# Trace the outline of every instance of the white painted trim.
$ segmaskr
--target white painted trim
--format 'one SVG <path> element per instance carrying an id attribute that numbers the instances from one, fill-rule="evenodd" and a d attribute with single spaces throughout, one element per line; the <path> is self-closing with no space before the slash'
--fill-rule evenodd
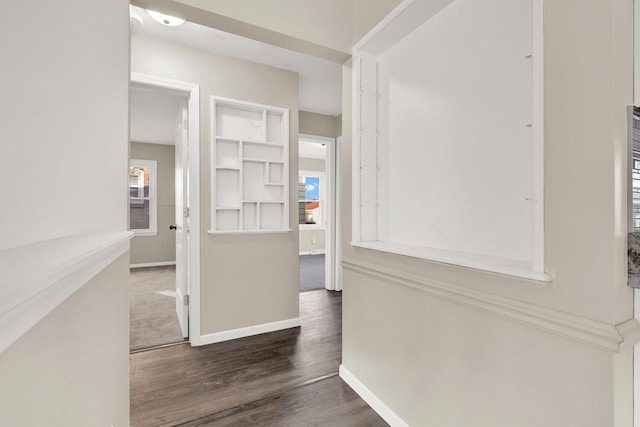
<path id="1" fill-rule="evenodd" d="M 132 269 L 139 268 L 160 267 L 165 266 L 174 266 L 176 265 L 176 261 L 168 261 L 166 262 L 158 262 L 146 263 L 134 264 L 130 264 L 130 268 Z"/>
<path id="2" fill-rule="evenodd" d="M 200 337 L 197 345 L 206 345 L 255 335 L 287 329 L 293 328 L 301 326 L 301 320 L 299 317 L 290 319 L 257 325 L 231 330 L 207 334 Z"/>
<path id="3" fill-rule="evenodd" d="M 366 249 L 407 256 L 446 264 L 517 277 L 535 281 L 536 284 L 545 285 L 553 280 L 552 276 L 546 273 L 540 273 L 530 270 L 530 263 L 472 253 L 453 251 L 400 244 L 378 241 L 373 242 L 353 242 L 352 246 Z"/>
<path id="4" fill-rule="evenodd" d="M 328 198 L 328 193 L 327 188 L 330 184 L 328 174 L 322 171 L 313 171 L 298 169 L 298 181 L 300 176 L 307 177 L 312 177 L 317 176 L 319 180 L 320 189 L 318 202 L 320 203 L 320 224 L 298 224 L 298 229 L 325 229 L 325 235 L 328 228 L 329 216 L 328 208 L 331 204 Z M 299 199 L 297 201 L 297 207 L 302 200 Z M 328 165 L 328 155 L 326 161 Z M 308 202 L 312 202 L 309 200 L 304 200 Z"/>
<path id="5" fill-rule="evenodd" d="M 248 235 L 255 234 L 284 234 L 289 233 L 293 230 L 289 229 L 285 229 L 281 230 L 277 229 L 265 229 L 263 230 L 216 230 L 218 231 L 209 230 L 208 233 L 210 235 L 233 235 L 244 234 Z"/>
<path id="6" fill-rule="evenodd" d="M 326 167 L 324 173 L 319 172 L 299 170 L 299 174 L 323 174 L 320 179 L 324 181 L 322 188 L 324 194 L 321 198 L 321 203 L 326 206 L 322 211 L 324 224 L 318 226 L 299 224 L 299 230 L 325 229 L 325 246 L 326 250 L 321 252 L 326 254 L 325 271 L 325 288 L 328 290 L 341 290 L 341 286 L 338 283 L 338 272 L 336 259 L 337 253 L 336 248 L 340 241 L 337 222 L 340 216 L 338 210 L 338 189 L 341 176 L 341 172 L 338 167 L 338 160 L 339 150 L 338 140 L 335 138 L 305 134 L 299 134 L 299 140 L 310 142 L 323 143 L 328 145 L 325 161 Z"/>
<path id="7" fill-rule="evenodd" d="M 344 269 L 385 281 L 390 284 L 402 286 L 416 290 L 459 304 L 500 316 L 509 320 L 540 329 L 550 333 L 610 352 L 618 353 L 627 347 L 640 342 L 640 322 L 636 319 L 632 318 L 615 325 L 594 320 L 516 300 L 456 285 L 409 274 L 401 271 L 348 258 L 342 260 Z"/>
<path id="8" fill-rule="evenodd" d="M 335 282 L 334 291 L 342 291 L 343 287 L 342 272 L 342 190 L 342 155 L 343 137 L 341 136 L 336 139 L 335 171 L 336 169 L 335 192 L 335 198 L 336 202 L 334 211 L 335 213 L 335 239 L 333 247 L 335 248 L 333 264 Z"/>
<path id="9" fill-rule="evenodd" d="M 327 228 L 326 227 L 320 224 L 299 224 L 299 230 L 324 230 Z"/>
<path id="10" fill-rule="evenodd" d="M 2 282 L 0 286 L 0 354 L 18 339 L 101 271 L 129 250 L 129 241 L 134 233 L 128 231 L 105 233 L 81 233 L 0 251 L 0 270 L 2 274 Z"/>
<path id="11" fill-rule="evenodd" d="M 334 143 L 335 139 L 336 138 L 321 136 L 308 134 L 304 134 L 300 133 L 298 139 L 303 141 L 321 143 L 325 143 L 329 144 Z"/>
<path id="12" fill-rule="evenodd" d="M 379 22 L 354 45 L 352 49 L 353 56 L 355 57 L 357 52 L 359 51 L 379 33 L 390 24 L 410 6 L 414 3 L 415 0 L 404 0 Z M 355 61 L 354 64 L 355 67 Z"/>
<path id="13" fill-rule="evenodd" d="M 143 199 L 149 199 L 149 229 L 131 229 L 135 234 L 135 236 L 157 236 L 157 216 L 158 212 L 157 183 L 157 161 L 151 160 L 132 158 L 129 162 L 129 167 L 149 168 L 149 196 Z M 131 197 L 129 197 L 129 207 L 131 210 Z"/>
<path id="14" fill-rule="evenodd" d="M 316 251 L 307 251 L 299 252 L 300 257 L 301 256 L 310 255 L 321 255 L 326 254 L 326 250 L 318 250 Z"/>
<path id="15" fill-rule="evenodd" d="M 166 88 L 175 89 L 188 93 L 189 97 L 188 104 L 189 124 L 189 190 L 190 228 L 188 255 L 189 282 L 188 286 L 190 298 L 189 311 L 189 335 L 191 344 L 196 346 L 200 335 L 200 224 L 200 97 L 200 86 L 196 84 L 149 75 L 131 72 L 131 81 Z"/>
<path id="16" fill-rule="evenodd" d="M 356 392 L 372 409 L 392 427 L 409 427 L 409 425 L 370 390 L 352 373 L 342 364 L 339 367 L 339 377 Z"/>
<path id="17" fill-rule="evenodd" d="M 545 257 L 544 232 L 545 228 L 544 215 L 544 196 L 545 182 L 544 178 L 545 124 L 544 115 L 545 111 L 544 60 L 544 0 L 533 0 L 533 35 L 532 58 L 532 95 L 533 99 L 532 116 L 532 143 L 533 147 L 532 158 L 532 181 L 533 185 L 532 192 L 532 250 L 531 269 L 535 272 L 545 273 Z"/>
<path id="18" fill-rule="evenodd" d="M 157 236 L 158 232 L 157 231 L 143 230 L 132 230 L 130 231 L 134 232 L 134 237 L 152 237 Z"/>

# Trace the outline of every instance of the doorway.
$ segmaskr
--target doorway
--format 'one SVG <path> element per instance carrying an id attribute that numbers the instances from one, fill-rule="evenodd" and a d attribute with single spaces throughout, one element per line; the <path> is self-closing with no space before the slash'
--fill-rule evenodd
<path id="1" fill-rule="evenodd" d="M 333 138 L 301 134 L 299 140 L 298 206 L 300 274 L 300 292 L 320 289 L 341 290 L 337 274 L 339 267 L 337 263 L 337 241 L 336 234 L 338 229 L 337 218 L 337 154 L 337 140 Z"/>
<path id="2" fill-rule="evenodd" d="M 198 86 L 134 73 L 131 79 L 130 157 L 129 178 L 129 228 L 136 233 L 131 245 L 130 301 L 130 350 L 135 351 L 187 342 L 193 328 L 199 326 L 199 310 L 189 310 L 193 300 L 198 302 L 199 291 L 197 265 L 198 224 L 197 219 L 198 191 L 197 167 L 199 154 L 198 129 Z"/>

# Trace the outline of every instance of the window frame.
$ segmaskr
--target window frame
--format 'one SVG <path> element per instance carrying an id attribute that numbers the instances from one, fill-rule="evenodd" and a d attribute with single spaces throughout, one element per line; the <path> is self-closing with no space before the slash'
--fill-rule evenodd
<path id="1" fill-rule="evenodd" d="M 136 236 L 157 236 L 158 233 L 157 228 L 157 161 L 153 160 L 135 159 L 130 159 L 129 172 L 129 176 L 132 167 L 148 168 L 149 172 L 149 196 L 144 197 L 131 197 L 130 190 L 130 184 L 128 189 L 129 193 L 129 230 L 134 232 Z M 130 215 L 131 203 L 132 199 L 145 201 L 149 201 L 149 229 L 135 229 L 131 228 L 131 220 Z"/>
<path id="2" fill-rule="evenodd" d="M 304 170 L 298 170 L 298 183 L 301 176 L 304 177 L 318 177 L 320 189 L 318 202 L 320 203 L 320 217 L 319 224 L 298 224 L 300 229 L 322 229 L 326 228 L 326 177 L 325 172 Z M 298 199 L 298 206 L 300 202 L 311 201 L 306 199 Z"/>

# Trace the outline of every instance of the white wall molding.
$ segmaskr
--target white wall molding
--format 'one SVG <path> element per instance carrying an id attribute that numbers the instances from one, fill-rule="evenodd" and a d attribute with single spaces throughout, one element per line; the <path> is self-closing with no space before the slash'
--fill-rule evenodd
<path id="1" fill-rule="evenodd" d="M 133 232 L 117 232 L 113 233 L 81 233 L 0 251 L 0 270 L 2 274 L 0 289 L 0 354 L 25 333 L 106 267 L 129 250 L 129 240 L 133 236 Z"/>
<path id="2" fill-rule="evenodd" d="M 339 370 L 339 377 L 343 380 L 382 418 L 392 427 L 409 427 L 409 424 L 403 420 L 369 389 L 352 373 L 343 365 L 340 365 Z"/>
<path id="3" fill-rule="evenodd" d="M 313 255 L 322 255 L 326 254 L 326 250 L 322 249 L 324 250 L 303 251 L 298 253 L 300 256 Z"/>
<path id="4" fill-rule="evenodd" d="M 393 284 L 407 287 L 463 305 L 480 310 L 554 334 L 604 350 L 617 353 L 640 341 L 640 322 L 633 318 L 616 325 L 609 324 L 507 298 L 448 283 L 432 280 L 349 258 L 342 261 L 344 269 L 387 281 Z"/>
<path id="5" fill-rule="evenodd" d="M 165 262 L 141 263 L 137 264 L 130 264 L 130 268 L 142 268 L 155 267 L 170 266 L 174 266 L 176 265 L 176 261 L 167 261 Z"/>
<path id="6" fill-rule="evenodd" d="M 208 334 L 200 336 L 196 343 L 191 339 L 192 345 L 198 346 L 211 344 L 260 334 L 282 330 L 301 326 L 301 320 L 299 317 L 290 319 L 257 325 L 236 329 Z"/>

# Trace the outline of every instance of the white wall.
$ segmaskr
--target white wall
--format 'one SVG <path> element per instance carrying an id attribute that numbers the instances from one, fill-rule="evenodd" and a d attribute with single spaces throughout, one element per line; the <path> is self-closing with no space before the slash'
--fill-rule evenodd
<path id="1" fill-rule="evenodd" d="M 258 2 L 251 0 L 224 1 L 220 0 L 134 0 L 134 4 L 144 8 L 148 8 L 184 18 L 191 22 L 212 27 L 224 31 L 296 51 L 320 57 L 340 64 L 349 58 L 351 38 L 352 0 L 328 0 L 320 2 L 313 0 L 282 0 L 275 2 Z"/>
<path id="2" fill-rule="evenodd" d="M 499 0 L 456 0 L 379 57 L 382 141 L 385 147 L 381 155 L 384 189 L 379 188 L 382 217 L 378 238 L 383 241 L 487 255 L 530 262 L 532 255 L 533 142 L 531 129 L 525 125 L 532 123 L 532 61 L 524 58 L 532 52 L 532 0 L 522 0 L 505 3 Z"/>
<path id="3" fill-rule="evenodd" d="M 232 2 L 224 0 L 180 0 L 180 2 L 207 10 L 214 11 L 223 15 L 282 33 L 293 35 L 301 39 L 321 44 L 334 49 L 348 52 L 350 48 L 351 36 L 351 6 L 349 1 L 339 0 L 326 0 L 320 3 L 314 0 L 282 0 L 275 4 L 271 2 L 256 2 L 252 0 L 236 0 Z M 325 27 L 330 23 L 332 27 L 330 31 Z"/>
<path id="4" fill-rule="evenodd" d="M 3 3 L 0 30 L 0 48 L 2 59 L 0 70 L 0 174 L 0 250 L 34 243 L 83 231 L 122 232 L 127 229 L 128 114 L 129 62 L 129 5 L 125 0 L 66 0 L 62 2 L 9 1 Z M 128 317 L 127 300 L 128 255 L 123 255 L 36 325 L 0 355 L 0 424 L 15 426 L 129 426 L 128 379 Z M 69 265 L 54 267 L 55 272 L 65 271 L 75 280 L 87 273 L 69 273 Z M 0 283 L 5 284 L 5 272 L 0 270 Z M 52 296 L 49 288 L 39 294 Z M 10 248 L 0 256 L 13 253 Z M 51 253 L 50 259 L 56 260 L 56 253 Z"/>
<path id="5" fill-rule="evenodd" d="M 633 100 L 632 2 L 613 0 L 589 2 L 570 0 L 561 2 L 545 1 L 545 94 L 546 98 L 545 207 L 546 268 L 555 279 L 544 287 L 540 283 L 351 247 L 351 181 L 343 181 L 342 248 L 345 263 L 343 301 L 343 365 L 409 425 L 467 425 L 471 419 L 474 426 L 565 427 L 631 426 L 632 367 L 630 347 L 620 351 L 616 345 L 604 349 L 582 342 L 577 331 L 559 334 L 551 325 L 537 326 L 507 314 L 526 308 L 551 315 L 563 324 L 566 319 L 591 322 L 590 331 L 601 328 L 632 342 L 634 338 L 624 333 L 626 325 L 637 328 L 637 323 L 621 324 L 632 317 L 632 293 L 626 284 L 626 106 Z M 346 67 L 343 81 L 344 115 L 343 177 L 351 177 L 351 67 Z M 498 299 L 505 311 L 486 311 L 466 298 Z M 368 2 L 358 1 L 366 15 Z M 458 299 L 446 292 L 460 293 Z"/>
<path id="6" fill-rule="evenodd" d="M 298 297 L 298 229 L 293 222 L 290 233 L 251 235 L 209 235 L 210 223 L 211 171 L 210 158 L 210 96 L 214 95 L 281 107 L 289 109 L 290 131 L 289 139 L 290 219 L 295 222 L 297 205 L 298 135 L 298 82 L 297 73 L 222 56 L 144 36 L 133 36 L 131 42 L 132 50 L 131 65 L 132 71 L 196 84 L 200 84 L 200 156 L 201 264 L 200 294 L 202 335 L 296 318 L 299 316 Z"/>
<path id="7" fill-rule="evenodd" d="M 3 65 L 0 69 L 0 125 L 2 129 L 0 148 L 0 189 L 4 202 L 0 204 L 0 250 L 86 230 L 126 230 L 127 197 L 128 77 L 128 3 L 122 0 L 69 0 L 64 2 L 8 2 L 3 7 L 4 24 L 0 26 L 0 39 Z"/>
<path id="8" fill-rule="evenodd" d="M 129 258 L 128 253 L 121 256 L 63 303 L 4 352 L 0 354 L 0 424 L 4 426 L 47 426 L 52 427 L 129 426 L 129 342 L 128 337 L 129 319 L 128 296 L 128 270 Z"/>

